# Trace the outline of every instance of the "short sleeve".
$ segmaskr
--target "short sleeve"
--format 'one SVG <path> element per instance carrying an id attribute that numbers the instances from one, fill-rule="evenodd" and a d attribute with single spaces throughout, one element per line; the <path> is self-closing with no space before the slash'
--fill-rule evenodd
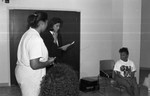
<path id="1" fill-rule="evenodd" d="M 132 61 L 132 71 L 136 71 L 136 68 L 134 63 Z"/>
<path id="2" fill-rule="evenodd" d="M 33 59 L 42 57 L 42 53 L 41 44 L 41 39 L 36 37 L 31 39 L 30 39 L 28 43 L 28 51 L 30 61 L 32 59 Z"/>
<path id="3" fill-rule="evenodd" d="M 119 62 L 116 62 L 114 67 L 114 71 L 119 71 L 120 73 L 120 66 L 118 65 L 121 65 L 117 63 Z"/>

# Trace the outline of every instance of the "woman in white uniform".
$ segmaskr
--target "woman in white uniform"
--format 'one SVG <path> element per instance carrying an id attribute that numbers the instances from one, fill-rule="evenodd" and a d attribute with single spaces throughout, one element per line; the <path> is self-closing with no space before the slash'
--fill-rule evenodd
<path id="1" fill-rule="evenodd" d="M 47 13 L 40 11 L 38 11 L 28 17 L 28 24 L 30 28 L 24 33 L 21 39 L 18 47 L 17 58 L 17 65 L 15 71 L 16 78 L 18 83 L 20 86 L 22 94 L 22 96 L 38 96 L 39 94 L 40 85 L 42 78 L 45 74 L 45 67 L 50 66 L 53 64 L 55 57 L 48 57 L 48 52 L 46 47 L 44 43 L 42 38 L 40 37 L 40 33 L 44 31 L 46 29 L 48 21 L 48 18 Z"/>

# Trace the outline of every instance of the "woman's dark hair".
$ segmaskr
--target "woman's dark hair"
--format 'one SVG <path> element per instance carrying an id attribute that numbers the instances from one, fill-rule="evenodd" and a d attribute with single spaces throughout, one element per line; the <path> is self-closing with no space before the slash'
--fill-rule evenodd
<path id="1" fill-rule="evenodd" d="M 39 21 L 44 21 L 44 23 L 47 19 L 48 21 L 48 16 L 46 12 L 42 11 L 37 11 L 33 14 L 29 15 L 27 20 L 28 24 L 28 27 L 37 28 L 38 26 Z"/>
<path id="2" fill-rule="evenodd" d="M 69 66 L 65 64 L 55 64 L 55 65 L 51 67 L 45 76 L 44 76 L 42 81 L 41 84 L 40 92 L 39 96 L 79 96 L 79 82 L 76 72 Z"/>
<path id="3" fill-rule="evenodd" d="M 63 24 L 63 21 L 58 17 L 53 17 L 49 22 L 49 26 L 48 26 L 50 31 L 53 31 L 53 25 L 57 24 L 55 23 L 60 23 L 60 28 Z"/>
<path id="4" fill-rule="evenodd" d="M 122 47 L 119 51 L 119 53 L 123 53 L 124 51 L 128 56 L 129 54 L 128 48 L 124 47 Z"/>

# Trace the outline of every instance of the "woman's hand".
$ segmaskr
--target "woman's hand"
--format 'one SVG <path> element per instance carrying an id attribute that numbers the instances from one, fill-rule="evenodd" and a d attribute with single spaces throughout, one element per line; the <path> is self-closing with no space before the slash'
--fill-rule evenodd
<path id="1" fill-rule="evenodd" d="M 58 42 L 58 38 L 56 37 L 58 37 L 58 33 L 56 32 L 53 33 L 54 43 L 57 43 Z"/>
<path id="2" fill-rule="evenodd" d="M 48 60 L 49 64 L 52 65 L 54 64 L 54 59 L 55 61 L 56 57 L 49 57 Z"/>

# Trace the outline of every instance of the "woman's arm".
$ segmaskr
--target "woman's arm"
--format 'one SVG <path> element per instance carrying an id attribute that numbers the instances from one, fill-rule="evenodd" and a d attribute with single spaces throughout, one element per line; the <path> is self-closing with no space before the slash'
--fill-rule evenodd
<path id="1" fill-rule="evenodd" d="M 35 70 L 43 68 L 51 65 L 54 64 L 55 57 L 53 57 L 49 58 L 46 62 L 40 62 L 39 59 L 41 58 L 31 59 L 30 61 L 30 65 L 33 70 Z"/>

